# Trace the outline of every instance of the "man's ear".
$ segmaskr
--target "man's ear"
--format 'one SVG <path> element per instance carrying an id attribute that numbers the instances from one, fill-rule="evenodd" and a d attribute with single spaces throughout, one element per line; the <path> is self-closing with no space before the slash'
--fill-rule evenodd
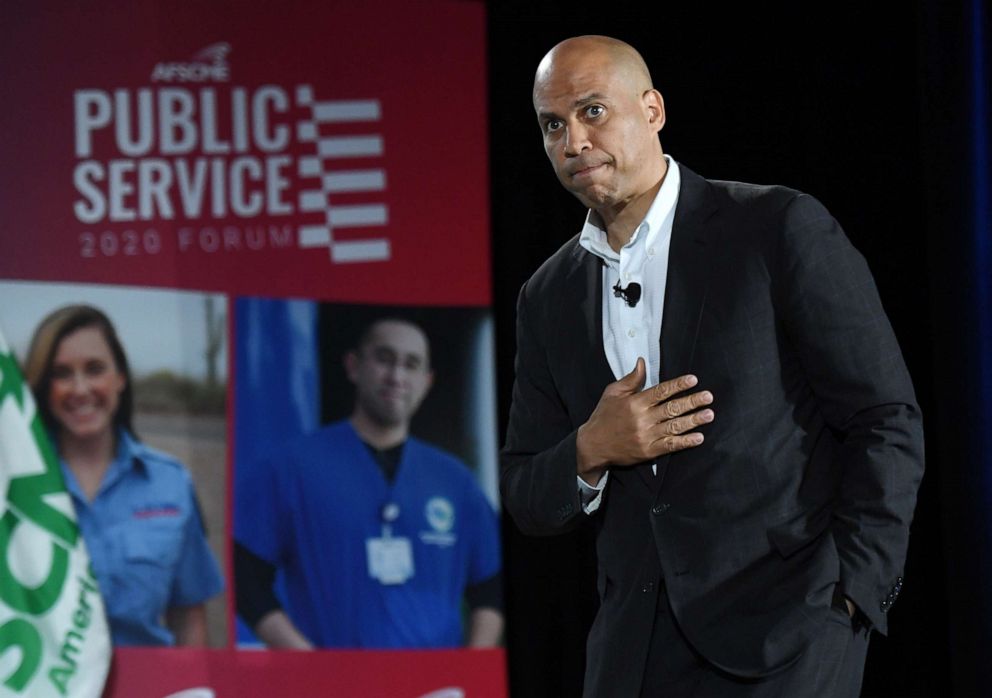
<path id="1" fill-rule="evenodd" d="M 657 133 L 663 128 L 666 119 L 664 101 L 662 96 L 658 90 L 652 88 L 642 94 L 642 100 L 648 116 L 648 121 Z"/>

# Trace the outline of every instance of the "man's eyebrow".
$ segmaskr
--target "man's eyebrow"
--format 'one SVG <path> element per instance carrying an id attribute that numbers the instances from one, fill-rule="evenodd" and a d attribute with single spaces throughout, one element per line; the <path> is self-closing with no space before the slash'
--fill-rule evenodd
<path id="1" fill-rule="evenodd" d="M 574 101 L 572 105 L 573 108 L 579 108 L 593 102 L 605 100 L 605 95 L 597 92 L 595 93 L 591 93 L 580 98 Z"/>
<path id="2" fill-rule="evenodd" d="M 571 109 L 579 109 L 591 103 L 604 100 L 607 97 L 601 93 L 595 92 L 580 97 L 571 103 Z M 559 118 L 555 112 L 545 111 L 540 111 L 537 118 L 542 122 Z"/>

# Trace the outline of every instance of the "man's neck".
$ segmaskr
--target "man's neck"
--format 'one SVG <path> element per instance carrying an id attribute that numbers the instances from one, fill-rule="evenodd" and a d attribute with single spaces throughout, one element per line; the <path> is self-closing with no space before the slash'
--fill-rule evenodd
<path id="1" fill-rule="evenodd" d="M 407 440 L 409 426 L 406 422 L 394 425 L 384 425 L 373 419 L 360 409 L 356 409 L 350 419 L 350 423 L 361 439 L 375 448 L 381 450 L 392 448 Z"/>
<path id="2" fill-rule="evenodd" d="M 607 233 L 607 242 L 615 252 L 619 252 L 622 247 L 628 243 L 638 225 L 642 222 L 656 197 L 663 183 L 668 170 L 667 160 L 662 156 L 660 175 L 654 184 L 647 190 L 636 196 L 618 207 L 605 207 L 596 211 Z"/>

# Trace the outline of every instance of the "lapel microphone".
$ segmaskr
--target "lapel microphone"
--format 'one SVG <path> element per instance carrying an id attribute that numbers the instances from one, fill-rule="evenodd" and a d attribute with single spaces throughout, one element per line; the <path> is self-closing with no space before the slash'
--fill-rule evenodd
<path id="1" fill-rule="evenodd" d="M 635 282 L 630 283 L 625 289 L 620 286 L 619 280 L 612 288 L 615 297 L 623 298 L 626 303 L 629 307 L 635 307 L 640 299 L 642 290 L 640 284 Z"/>

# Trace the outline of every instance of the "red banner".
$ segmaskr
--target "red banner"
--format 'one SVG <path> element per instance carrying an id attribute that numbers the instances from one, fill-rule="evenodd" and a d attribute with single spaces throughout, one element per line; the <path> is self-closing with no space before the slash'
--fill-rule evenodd
<path id="1" fill-rule="evenodd" d="M 333 2 L 177 4 L 150 0 L 98 2 L 8 6 L 0 11 L 0 60 L 6 71 L 0 86 L 0 195 L 2 199 L 0 277 L 202 289 L 271 296 L 296 296 L 362 303 L 488 305 L 490 298 L 488 179 L 483 5 L 475 2 Z"/>
<path id="2" fill-rule="evenodd" d="M 211 557 L 224 562 L 224 590 L 205 601 L 208 639 L 218 650 L 118 648 L 106 695 L 113 697 L 360 696 L 439 698 L 506 696 L 502 651 L 318 652 L 234 651 L 232 507 L 252 505 L 233 501 L 232 484 L 265 445 L 279 445 L 350 412 L 341 360 L 360 329 L 379 315 L 416 314 L 416 323 L 436 335 L 439 387 L 425 404 L 414 431 L 461 457 L 494 499 L 496 471 L 492 385 L 485 25 L 485 4 L 465 0 L 259 3 L 90 0 L 85 3 L 0 3 L 0 101 L 0 322 L 22 358 L 43 318 L 68 303 L 84 303 L 104 311 L 127 347 L 140 441 L 185 464 L 203 506 Z M 231 334 L 236 306 L 240 335 Z M 242 453 L 231 456 L 236 434 Z"/>
<path id="3" fill-rule="evenodd" d="M 115 651 L 115 659 L 105 697 L 112 698 L 239 698 L 244 696 L 305 698 L 309 697 L 372 698 L 502 698 L 507 694 L 503 664 L 505 654 L 500 650 L 422 651 L 414 652 L 326 651 L 317 653 L 289 652 L 241 652 L 222 650 L 200 651 L 185 650 L 121 649 Z"/>

